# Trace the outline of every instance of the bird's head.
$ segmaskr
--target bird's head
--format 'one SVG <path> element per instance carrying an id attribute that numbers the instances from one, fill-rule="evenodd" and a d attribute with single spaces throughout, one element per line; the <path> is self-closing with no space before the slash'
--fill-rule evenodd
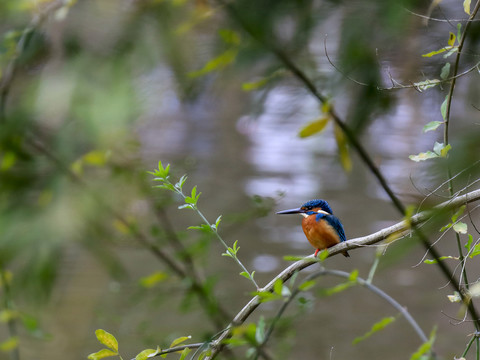
<path id="1" fill-rule="evenodd" d="M 314 199 L 304 203 L 301 207 L 277 212 L 277 214 L 294 214 L 298 213 L 305 216 L 310 215 L 314 213 L 322 213 L 326 215 L 332 215 L 333 212 L 327 201 L 320 199 Z"/>

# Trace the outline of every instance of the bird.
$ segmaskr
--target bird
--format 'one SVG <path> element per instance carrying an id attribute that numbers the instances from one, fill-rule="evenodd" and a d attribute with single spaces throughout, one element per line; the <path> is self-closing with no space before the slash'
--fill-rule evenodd
<path id="1" fill-rule="evenodd" d="M 313 257 L 316 257 L 319 251 L 333 246 L 341 242 L 346 241 L 346 238 L 343 226 L 341 222 L 337 217 L 333 215 L 333 211 L 327 201 L 320 199 L 315 199 L 306 202 L 299 208 L 285 210 L 277 212 L 277 214 L 300 214 L 303 216 L 302 223 L 302 228 L 308 241 L 316 249 Z M 341 253 L 346 257 L 351 257 L 346 250 Z"/>

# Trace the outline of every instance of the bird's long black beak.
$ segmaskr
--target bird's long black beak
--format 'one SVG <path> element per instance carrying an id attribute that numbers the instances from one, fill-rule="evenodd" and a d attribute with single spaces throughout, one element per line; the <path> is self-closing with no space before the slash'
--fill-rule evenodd
<path id="1" fill-rule="evenodd" d="M 296 208 L 294 209 L 290 209 L 277 212 L 276 214 L 292 214 L 303 213 L 306 211 L 300 208 Z"/>

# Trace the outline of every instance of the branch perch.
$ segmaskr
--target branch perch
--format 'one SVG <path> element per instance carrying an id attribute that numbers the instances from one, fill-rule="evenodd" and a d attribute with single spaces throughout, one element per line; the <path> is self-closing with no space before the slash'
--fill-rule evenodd
<path id="1" fill-rule="evenodd" d="M 352 250 L 361 247 L 375 244 L 384 240 L 389 236 L 397 233 L 404 236 L 411 232 L 411 226 L 420 224 L 429 219 L 432 213 L 431 210 L 426 210 L 411 217 L 409 224 L 405 220 L 367 236 L 357 238 L 346 241 L 328 249 L 329 257 L 348 250 Z M 205 359 L 213 359 L 222 349 L 224 345 L 222 342 L 231 336 L 231 332 L 234 327 L 243 323 L 249 316 L 260 304 L 260 297 L 257 295 L 250 300 L 237 314 L 231 323 L 220 337 L 211 344 L 212 354 Z M 312 265 L 319 261 L 311 255 L 290 265 L 274 278 L 264 287 L 260 291 L 273 291 L 275 282 L 279 279 L 285 282 L 292 277 L 295 273 Z M 442 203 L 434 207 L 433 210 L 455 209 L 465 204 L 480 200 L 480 190 L 476 190 Z"/>

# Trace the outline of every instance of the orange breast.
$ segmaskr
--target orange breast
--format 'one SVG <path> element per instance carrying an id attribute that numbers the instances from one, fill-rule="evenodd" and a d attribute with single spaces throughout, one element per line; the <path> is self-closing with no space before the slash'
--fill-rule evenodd
<path id="1" fill-rule="evenodd" d="M 302 219 L 302 227 L 305 234 L 308 240 L 313 247 L 320 250 L 333 246 L 339 243 L 340 239 L 336 232 L 334 228 L 328 224 L 325 220 L 316 221 L 316 215 L 311 215 Z"/>

